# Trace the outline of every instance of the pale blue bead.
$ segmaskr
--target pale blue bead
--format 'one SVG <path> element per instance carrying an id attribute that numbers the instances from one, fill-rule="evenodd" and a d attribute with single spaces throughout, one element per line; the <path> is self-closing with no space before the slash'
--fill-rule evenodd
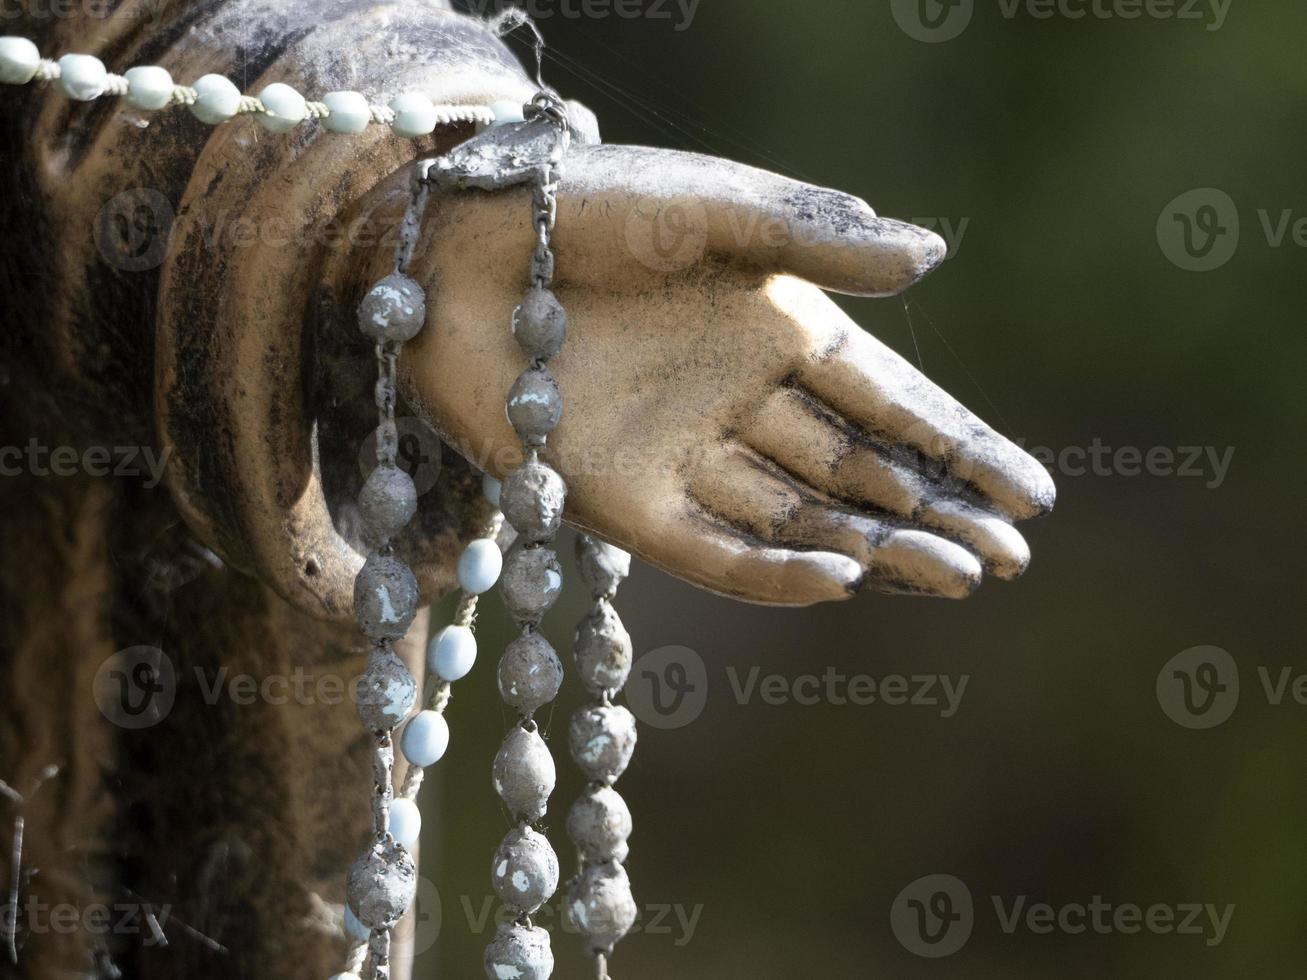
<path id="1" fill-rule="evenodd" d="M 397 135 L 405 137 L 418 137 L 432 133 L 438 121 L 437 111 L 434 104 L 428 96 L 419 92 L 407 92 L 401 94 L 391 101 L 390 108 L 396 113 L 391 127 Z"/>
<path id="2" fill-rule="evenodd" d="M 427 657 L 427 668 L 443 680 L 451 683 L 464 677 L 472 670 L 477 654 L 477 644 L 472 630 L 465 626 L 448 626 L 435 635 L 428 646 Z"/>
<path id="3" fill-rule="evenodd" d="M 126 103 L 134 108 L 149 111 L 156 111 L 167 107 L 171 102 L 174 89 L 174 84 L 170 74 L 163 68 L 156 66 L 138 66 L 130 69 L 124 74 L 128 84 Z"/>
<path id="4" fill-rule="evenodd" d="M 40 66 L 40 54 L 35 44 L 27 38 L 15 36 L 0 37 L 0 83 L 11 84 L 24 84 L 32 80 Z"/>
<path id="5" fill-rule="evenodd" d="M 521 102 L 509 100 L 502 100 L 492 103 L 489 107 L 495 118 L 491 128 L 524 121 L 524 106 Z"/>
<path id="6" fill-rule="evenodd" d="M 265 129 L 274 133 L 285 133 L 292 129 L 307 117 L 306 99 L 292 87 L 283 83 L 277 82 L 266 86 L 258 95 L 266 111 L 256 117 L 258 123 Z"/>
<path id="7" fill-rule="evenodd" d="M 228 121 L 238 113 L 241 100 L 241 92 L 230 80 L 223 76 L 215 74 L 205 74 L 192 85 L 198 97 L 190 109 L 193 115 L 206 124 L 215 125 Z"/>
<path id="8" fill-rule="evenodd" d="M 412 718 L 405 726 L 400 745 L 403 754 L 410 764 L 425 767 L 433 765 L 443 757 L 449 745 L 450 734 L 447 722 L 441 714 L 432 710 L 424 710 Z"/>
<path id="9" fill-rule="evenodd" d="M 387 827 L 388 831 L 404 848 L 411 850 L 419 841 L 421 826 L 421 813 L 416 803 L 408 799 L 401 798 L 393 800 L 389 811 Z"/>
<path id="10" fill-rule="evenodd" d="M 495 507 L 499 506 L 502 484 L 488 473 L 483 475 L 482 488 L 484 497 Z"/>
<path id="11" fill-rule="evenodd" d="M 457 568 L 457 574 L 460 587 L 469 594 L 480 595 L 492 588 L 498 580 L 503 568 L 503 557 L 495 540 L 484 538 L 471 542 L 460 557 Z"/>
<path id="12" fill-rule="evenodd" d="M 103 63 L 96 57 L 82 54 L 67 54 L 59 59 L 60 75 L 57 86 L 70 98 L 79 101 L 91 101 L 103 94 L 107 78 L 107 71 Z"/>
<path id="13" fill-rule="evenodd" d="M 370 930 L 361 923 L 347 903 L 344 907 L 344 926 L 347 936 L 356 942 L 367 942 L 370 936 Z"/>
<path id="14" fill-rule="evenodd" d="M 366 130 L 371 120 L 371 110 L 367 99 L 360 93 L 353 91 L 333 91 L 324 95 L 322 101 L 328 109 L 328 114 L 321 124 L 332 133 L 359 134 Z"/>

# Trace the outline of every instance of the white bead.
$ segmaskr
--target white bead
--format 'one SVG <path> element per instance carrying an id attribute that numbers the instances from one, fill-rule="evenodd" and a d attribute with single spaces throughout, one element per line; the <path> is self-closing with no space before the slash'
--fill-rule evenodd
<path id="1" fill-rule="evenodd" d="M 443 680 L 451 683 L 461 679 L 469 673 L 474 665 L 477 654 L 477 644 L 472 630 L 465 626 L 451 625 L 443 629 L 433 637 L 428 647 L 427 656 L 427 668 Z"/>
<path id="2" fill-rule="evenodd" d="M 196 81 L 193 86 L 197 94 L 196 102 L 190 107 L 193 114 L 204 123 L 215 125 L 228 121 L 236 116 L 240 106 L 241 94 L 238 88 L 226 77 L 215 74 L 206 74 Z"/>
<path id="3" fill-rule="evenodd" d="M 28 38 L 13 36 L 0 37 L 0 83 L 11 84 L 25 84 L 34 77 L 40 63 L 39 49 Z"/>
<path id="4" fill-rule="evenodd" d="M 494 114 L 494 122 L 489 125 L 493 128 L 514 123 L 519 123 L 525 121 L 524 106 L 521 102 L 509 100 L 502 100 L 492 103 L 489 108 Z"/>
<path id="5" fill-rule="evenodd" d="M 419 840 L 421 828 L 421 813 L 416 803 L 410 799 L 400 798 L 392 801 L 388 816 L 387 831 L 406 849 L 411 850 Z"/>
<path id="6" fill-rule="evenodd" d="M 390 108 L 397 114 L 391 126 L 396 134 L 405 137 L 419 137 L 433 132 L 437 122 L 437 112 L 430 98 L 420 92 L 408 92 L 397 96 L 390 104 Z"/>
<path id="7" fill-rule="evenodd" d="M 344 907 L 344 928 L 347 936 L 357 942 L 366 942 L 370 936 L 370 930 L 362 924 L 347 903 Z"/>
<path id="8" fill-rule="evenodd" d="M 367 99 L 360 93 L 352 91 L 334 91 L 326 94 L 321 101 L 327 106 L 329 114 L 322 120 L 323 127 L 332 133 L 357 134 L 364 132 L 371 121 L 371 111 Z"/>
<path id="9" fill-rule="evenodd" d="M 266 111 L 256 116 L 258 122 L 265 129 L 274 133 L 283 133 L 287 132 L 303 121 L 307 114 L 306 99 L 291 86 L 278 82 L 267 85 L 258 95 Z"/>
<path id="10" fill-rule="evenodd" d="M 341 973 L 332 976 L 329 980 L 359 980 L 359 978 L 356 974 L 348 973 Z"/>
<path id="11" fill-rule="evenodd" d="M 68 54 L 59 59 L 60 75 L 58 82 L 60 88 L 69 98 L 79 101 L 91 101 L 97 98 L 104 92 L 107 76 L 107 71 L 103 63 L 94 56 L 78 54 Z"/>
<path id="12" fill-rule="evenodd" d="M 502 486 L 500 482 L 488 474 L 483 474 L 482 486 L 483 494 L 486 500 L 496 507 L 499 507 L 500 494 Z"/>
<path id="13" fill-rule="evenodd" d="M 457 566 L 457 575 L 460 587 L 469 594 L 480 595 L 492 588 L 499 578 L 503 565 L 503 557 L 495 540 L 483 538 L 472 541 L 460 557 Z"/>
<path id="14" fill-rule="evenodd" d="M 431 710 L 424 710 L 413 717 L 405 726 L 400 743 L 401 751 L 410 764 L 425 767 L 433 765 L 443 757 L 449 745 L 450 734 L 448 724 L 441 713 Z"/>
<path id="15" fill-rule="evenodd" d="M 128 84 L 128 90 L 125 99 L 128 105 L 136 109 L 152 111 L 164 108 L 171 102 L 174 84 L 171 74 L 159 66 L 138 66 L 128 70 L 125 74 Z"/>

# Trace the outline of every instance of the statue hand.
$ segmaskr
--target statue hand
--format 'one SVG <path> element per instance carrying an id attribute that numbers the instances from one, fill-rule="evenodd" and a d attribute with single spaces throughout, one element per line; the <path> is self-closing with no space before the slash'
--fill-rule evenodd
<path id="1" fill-rule="evenodd" d="M 568 158 L 559 196 L 557 295 L 569 313 L 569 338 L 549 367 L 562 387 L 565 414 L 544 455 L 569 483 L 567 519 L 688 581 L 720 593 L 760 603 L 799 605 L 848 597 L 865 584 L 880 591 L 959 597 L 970 594 L 986 571 L 1013 579 L 1028 565 L 1029 549 L 1012 522 L 1049 511 L 1056 494 L 1046 470 L 850 320 L 821 290 L 880 297 L 904 291 L 943 259 L 944 243 L 928 231 L 877 216 L 859 199 L 720 160 L 678 152 L 621 146 L 579 147 Z M 467 193 L 436 199 L 411 273 L 428 286 L 429 328 L 405 349 L 402 371 L 409 399 L 476 464 L 501 477 L 517 464 L 519 440 L 504 418 L 504 395 L 526 363 L 508 325 L 523 292 L 533 236 L 525 190 L 495 194 Z"/>

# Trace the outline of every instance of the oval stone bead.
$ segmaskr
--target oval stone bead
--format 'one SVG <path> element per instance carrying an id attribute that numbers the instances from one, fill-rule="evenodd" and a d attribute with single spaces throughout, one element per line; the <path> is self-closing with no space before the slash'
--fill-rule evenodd
<path id="1" fill-rule="evenodd" d="M 367 560 L 355 580 L 354 597 L 356 616 L 366 635 L 373 639 L 398 639 L 404 636 L 416 616 L 420 600 L 419 588 L 415 577 L 406 564 L 390 556 L 374 555 Z"/>
<path id="2" fill-rule="evenodd" d="M 542 443 L 545 438 L 556 429 L 562 417 L 563 405 L 562 395 L 557 382 L 548 371 L 541 369 L 532 369 L 521 374 L 509 392 L 506 403 L 506 411 L 509 422 L 521 438 L 529 443 Z"/>
<path id="3" fill-rule="evenodd" d="M 541 927 L 520 925 L 514 921 L 499 926 L 495 939 L 489 945 L 485 953 L 484 963 L 487 980 L 549 980 L 553 972 L 554 964 L 549 933 Z"/>
<path id="4" fill-rule="evenodd" d="M 574 657 L 581 681 L 593 696 L 598 697 L 605 693 L 621 690 L 626 684 L 632 666 L 633 647 L 630 635 L 625 629 L 615 609 L 606 601 L 601 600 L 579 623 L 574 642 Z"/>
<path id="5" fill-rule="evenodd" d="M 507 734 L 493 765 L 493 783 L 496 791 L 512 814 L 533 821 L 540 819 L 547 811 L 547 803 L 556 783 L 556 772 L 554 762 L 546 744 L 537 731 L 515 726 Z"/>
<path id="6" fill-rule="evenodd" d="M 571 808 L 567 820 L 567 833 L 586 861 L 594 863 L 613 861 L 620 863 L 626 860 L 629 850 L 627 842 L 632 832 L 633 823 L 630 811 L 623 798 L 612 787 L 602 787 L 588 792 L 577 799 Z"/>
<path id="7" fill-rule="evenodd" d="M 512 328 L 519 345 L 532 361 L 544 361 L 554 357 L 561 349 L 567 336 L 567 314 L 551 290 L 544 288 L 533 288 L 515 310 L 512 319 Z"/>
<path id="8" fill-rule="evenodd" d="M 131 107 L 146 111 L 156 111 L 167 107 L 171 102 L 174 89 L 174 83 L 169 71 L 157 66 L 138 66 L 130 69 L 125 73 L 128 89 L 125 101 Z"/>
<path id="9" fill-rule="evenodd" d="M 468 674 L 474 666 L 478 649 L 474 633 L 468 626 L 450 625 L 439 631 L 429 643 L 427 653 L 427 668 L 442 680 L 450 683 L 460 680 Z"/>
<path id="10" fill-rule="evenodd" d="M 561 661 L 548 641 L 538 633 L 528 633 L 509 643 L 498 665 L 498 684 L 502 700 L 528 718 L 542 706 L 554 700 L 560 690 L 563 679 L 563 669 Z"/>
<path id="11" fill-rule="evenodd" d="M 358 314 L 358 322 L 361 333 L 378 343 L 403 343 L 415 337 L 425 325 L 426 315 L 425 292 L 415 280 L 399 273 L 392 273 L 375 284 L 361 302 Z"/>
<path id="12" fill-rule="evenodd" d="M 590 866 L 574 879 L 569 889 L 567 907 L 568 919 L 585 939 L 587 949 L 593 952 L 608 951 L 627 934 L 635 923 L 638 913 L 627 871 L 619 864 L 607 863 Z"/>
<path id="13" fill-rule="evenodd" d="M 566 486 L 559 474 L 545 463 L 533 459 L 522 465 L 504 480 L 500 501 L 505 518 L 527 544 L 548 542 L 554 538 L 560 528 L 566 496 Z"/>
<path id="14" fill-rule="evenodd" d="M 529 548 L 515 548 L 507 556 L 501 588 L 507 609 L 519 625 L 537 625 L 561 594 L 563 581 L 561 566 L 553 549 L 538 546 Z"/>
<path id="15" fill-rule="evenodd" d="M 436 764 L 446 753 L 450 740 L 450 731 L 447 721 L 441 713 L 433 710 L 424 710 L 415 715 L 406 725 L 400 741 L 401 752 L 409 763 L 422 767 L 428 767 Z"/>
<path id="16" fill-rule="evenodd" d="M 401 723 L 408 716 L 416 702 L 418 694 L 417 683 L 402 660 L 391 650 L 377 651 L 371 656 L 359 683 L 357 709 L 360 719 L 367 730 L 376 733 L 390 731 Z"/>
<path id="17" fill-rule="evenodd" d="M 457 577 L 461 590 L 473 595 L 480 595 L 488 591 L 498 581 L 503 565 L 503 556 L 497 543 L 493 539 L 483 538 L 472 541 L 460 556 L 457 567 Z"/>
<path id="18" fill-rule="evenodd" d="M 189 108 L 195 117 L 206 124 L 215 125 L 228 121 L 236 116 L 240 108 L 241 96 L 240 90 L 226 77 L 218 74 L 205 74 L 192 85 L 198 98 Z"/>
<path id="19" fill-rule="evenodd" d="M 580 576 L 595 598 L 611 598 L 622 582 L 629 576 L 632 558 L 628 552 L 587 535 L 579 535 L 576 540 L 575 555 Z"/>
<path id="20" fill-rule="evenodd" d="M 573 759 L 590 781 L 609 785 L 618 779 L 628 766 L 633 754 L 637 739 L 636 720 L 629 710 L 622 706 L 593 705 L 581 709 L 573 715 L 569 731 L 569 746 Z"/>
<path id="21" fill-rule="evenodd" d="M 560 872 L 559 861 L 549 841 L 543 835 L 528 827 L 511 829 L 497 850 L 492 862 L 492 884 L 502 902 L 516 911 L 529 914 L 541 907 L 557 890 Z"/>
<path id="22" fill-rule="evenodd" d="M 333 91 L 325 94 L 321 100 L 328 110 L 328 115 L 321 120 L 323 126 L 330 132 L 341 134 L 359 134 L 365 131 L 371 122 L 371 108 L 365 96 L 355 91 Z"/>
<path id="23" fill-rule="evenodd" d="M 368 850 L 352 866 L 347 881 L 346 899 L 361 924 L 370 929 L 391 928 L 405 913 L 415 897 L 417 876 L 415 864 L 404 848 L 397 843 L 385 842 Z"/>
<path id="24" fill-rule="evenodd" d="M 400 467 L 379 465 L 372 472 L 364 484 L 359 497 L 360 512 L 368 530 L 375 539 L 383 543 L 388 541 L 409 524 L 416 513 L 418 504 L 417 490 L 412 477 Z"/>
<path id="25" fill-rule="evenodd" d="M 258 96 L 266 111 L 255 116 L 258 122 L 266 131 L 278 134 L 288 132 L 305 119 L 307 114 L 306 99 L 296 90 L 287 84 L 276 82 L 265 87 Z"/>

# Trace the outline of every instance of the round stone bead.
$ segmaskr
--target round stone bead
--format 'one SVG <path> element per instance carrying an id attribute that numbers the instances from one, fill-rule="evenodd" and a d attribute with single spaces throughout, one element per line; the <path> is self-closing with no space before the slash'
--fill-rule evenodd
<path id="1" fill-rule="evenodd" d="M 558 887 L 560 871 L 558 858 L 547 838 L 529 827 L 511 829 L 497 850 L 492 863 L 492 883 L 497 894 L 503 903 L 515 911 L 528 914 L 534 912 L 553 896 Z"/>
<path id="2" fill-rule="evenodd" d="M 561 566 L 554 551 L 544 547 L 514 548 L 507 557 L 501 587 L 501 591 L 507 608 L 519 625 L 536 625 L 556 602 L 562 590 L 563 579 Z"/>
<path id="3" fill-rule="evenodd" d="M 611 861 L 624 862 L 629 853 L 628 840 L 632 832 L 633 824 L 629 808 L 621 796 L 609 786 L 590 791 L 576 800 L 570 811 L 567 820 L 567 832 L 587 862 L 600 863 Z"/>
<path id="4" fill-rule="evenodd" d="M 556 429 L 562 417 L 563 407 L 562 395 L 557 382 L 546 369 L 532 369 L 521 374 L 509 392 L 506 404 L 506 411 L 509 422 L 521 438 L 528 442 L 542 443 L 545 437 Z"/>
<path id="5" fill-rule="evenodd" d="M 537 633 L 525 634 L 508 644 L 498 666 L 498 685 L 503 702 L 517 709 L 524 717 L 529 717 L 542 706 L 554 700 L 563 682 L 563 668 L 559 657 L 546 639 Z"/>
<path id="6" fill-rule="evenodd" d="M 357 916 L 347 903 L 345 904 L 343 917 L 344 929 L 348 937 L 355 942 L 366 942 L 370 935 L 370 930 L 360 922 Z"/>
<path id="7" fill-rule="evenodd" d="M 605 693 L 621 690 L 626 684 L 632 666 L 633 654 L 632 642 L 617 613 L 607 601 L 601 601 L 579 623 L 575 638 L 574 655 L 582 683 L 593 696 L 598 697 Z"/>
<path id="8" fill-rule="evenodd" d="M 565 341 L 567 332 L 567 314 L 551 290 L 543 288 L 532 288 L 514 312 L 512 320 L 512 329 L 519 344 L 528 357 L 536 361 L 548 360 L 560 351 Z"/>
<path id="9" fill-rule="evenodd" d="M 107 79 L 107 70 L 102 62 L 94 56 L 82 54 L 68 54 L 59 59 L 60 76 L 58 80 L 58 87 L 70 98 L 77 101 L 91 101 L 103 94 Z"/>
<path id="10" fill-rule="evenodd" d="M 437 111 L 433 102 L 427 95 L 419 92 L 406 92 L 391 100 L 390 107 L 396 114 L 391 128 L 399 136 L 413 138 L 427 135 L 433 132 L 437 123 Z"/>
<path id="11" fill-rule="evenodd" d="M 556 772 L 554 762 L 546 744 L 537 731 L 514 726 L 506 736 L 493 765 L 493 781 L 496 791 L 512 814 L 533 821 L 540 819 L 547 811 L 547 803 L 556 783 Z"/>
<path id="12" fill-rule="evenodd" d="M 457 577 L 461 590 L 473 595 L 480 595 L 488 591 L 498 580 L 503 567 L 503 556 L 496 541 L 487 537 L 471 541 L 460 557 L 457 566 Z"/>
<path id="13" fill-rule="evenodd" d="M 202 122 L 215 125 L 228 121 L 236 116 L 240 107 L 241 95 L 240 91 L 227 77 L 216 74 L 206 74 L 196 81 L 193 86 L 197 96 L 196 101 L 190 107 L 192 114 Z"/>
<path id="14" fill-rule="evenodd" d="M 569 745 L 572 757 L 590 781 L 610 785 L 618 779 L 628 766 L 634 751 L 637 738 L 636 719 L 626 707 L 597 705 L 583 708 L 573 715 L 569 732 Z"/>
<path id="15" fill-rule="evenodd" d="M 285 133 L 292 129 L 307 117 L 306 99 L 292 87 L 283 83 L 277 82 L 265 87 L 258 96 L 266 111 L 256 117 L 259 124 L 265 129 L 274 133 Z"/>
<path id="16" fill-rule="evenodd" d="M 387 841 L 368 850 L 352 865 L 347 882 L 347 901 L 361 923 L 369 929 L 383 929 L 392 927 L 405 913 L 415 897 L 417 873 L 415 865 L 405 849 L 397 843 Z"/>
<path id="17" fill-rule="evenodd" d="M 477 643 L 473 632 L 468 626 L 452 625 L 441 629 L 430 641 L 427 651 L 427 669 L 444 681 L 452 683 L 465 677 L 474 666 L 477 654 Z"/>
<path id="18" fill-rule="evenodd" d="M 546 464 L 537 460 L 527 462 L 512 473 L 504 482 L 500 499 L 501 507 L 506 519 L 528 544 L 548 542 L 556 536 L 561 523 L 567 488 L 560 475 Z"/>
<path id="19" fill-rule="evenodd" d="M 588 536 L 577 536 L 575 553 L 579 574 L 595 598 L 611 597 L 629 574 L 631 566 L 631 555 L 623 550 Z"/>
<path id="20" fill-rule="evenodd" d="M 445 755 L 450 741 L 450 731 L 447 721 L 441 713 L 433 710 L 424 710 L 415 715 L 406 725 L 400 741 L 400 748 L 406 760 L 413 765 L 427 767 L 434 765 Z"/>
<path id="21" fill-rule="evenodd" d="M 487 472 L 482 479 L 482 490 L 484 498 L 493 506 L 498 508 L 500 503 L 500 497 L 502 486 L 500 482 L 494 478 Z"/>
<path id="22" fill-rule="evenodd" d="M 489 107 L 494 116 L 494 122 L 490 124 L 492 128 L 510 124 L 523 122 L 525 118 L 523 103 L 511 100 L 499 100 L 492 103 Z"/>
<path id="23" fill-rule="evenodd" d="M 368 558 L 355 580 L 354 599 L 356 616 L 366 635 L 373 639 L 398 639 L 403 637 L 414 620 L 420 601 L 419 587 L 415 577 L 406 564 L 390 556 L 376 555 Z"/>
<path id="24" fill-rule="evenodd" d="M 523 925 L 513 922 L 500 925 L 495 938 L 487 948 L 484 961 L 486 975 L 489 980 L 549 980 L 553 972 L 554 966 L 549 933 L 541 927 Z"/>
<path id="25" fill-rule="evenodd" d="M 421 829 L 421 813 L 416 803 L 410 799 L 400 798 L 392 801 L 389 810 L 387 828 L 392 837 L 407 850 L 411 850 L 418 843 Z"/>
<path id="26" fill-rule="evenodd" d="M 408 525 L 416 513 L 418 501 L 416 487 L 410 475 L 402 469 L 394 466 L 380 465 L 374 469 L 361 490 L 359 500 L 360 512 L 371 534 L 379 541 L 386 542 Z"/>
<path id="27" fill-rule="evenodd" d="M 164 108 L 171 103 L 174 86 L 173 80 L 169 72 L 159 66 L 138 66 L 130 69 L 124 74 L 129 87 L 124 100 L 130 107 L 145 111 L 156 111 Z"/>
<path id="28" fill-rule="evenodd" d="M 330 132 L 342 134 L 360 134 L 366 130 L 371 121 L 371 110 L 368 101 L 361 93 L 354 91 L 332 91 L 323 96 L 322 101 L 328 110 L 328 115 L 322 119 L 322 125 Z"/>
<path id="29" fill-rule="evenodd" d="M 628 933 L 635 922 L 638 912 L 627 873 L 620 864 L 609 863 L 590 866 L 574 879 L 569 889 L 567 908 L 568 920 L 583 935 L 588 949 L 595 952 L 608 951 Z"/>
<path id="30" fill-rule="evenodd" d="M 358 323 L 363 334 L 378 343 L 403 343 L 415 337 L 424 326 L 426 317 L 425 295 L 421 287 L 412 279 L 399 273 L 393 273 L 379 281 L 364 298 L 359 308 Z"/>
<path id="31" fill-rule="evenodd" d="M 40 53 L 35 44 L 27 38 L 16 36 L 0 36 L 0 83 L 9 84 L 25 84 L 34 78 L 40 64 Z"/>
<path id="32" fill-rule="evenodd" d="M 418 696 L 417 683 L 402 660 L 392 650 L 382 650 L 372 655 L 359 683 L 357 710 L 364 727 L 371 732 L 387 732 L 403 722 L 413 708 Z"/>

